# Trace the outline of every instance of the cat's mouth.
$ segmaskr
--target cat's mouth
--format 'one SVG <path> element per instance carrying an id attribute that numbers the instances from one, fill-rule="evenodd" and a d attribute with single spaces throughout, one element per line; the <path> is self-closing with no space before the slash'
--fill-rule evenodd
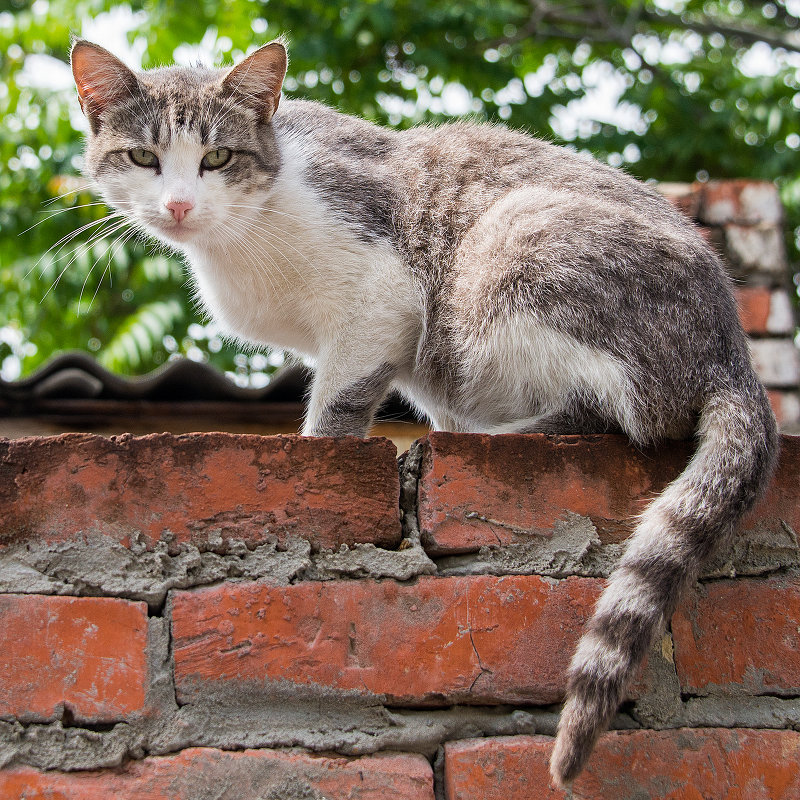
<path id="1" fill-rule="evenodd" d="M 168 219 L 160 218 L 153 223 L 161 235 L 174 241 L 181 242 L 185 242 L 195 237 L 202 229 L 202 224 L 196 219 L 185 218 L 179 221 Z"/>

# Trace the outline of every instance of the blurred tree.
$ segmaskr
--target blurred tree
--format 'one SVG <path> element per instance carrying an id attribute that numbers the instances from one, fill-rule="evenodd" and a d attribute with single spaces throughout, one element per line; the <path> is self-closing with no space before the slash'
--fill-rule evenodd
<path id="1" fill-rule="evenodd" d="M 149 0 L 122 6 L 108 0 L 0 0 L 0 111 L 3 121 L 0 149 L 6 168 L 0 175 L 0 361 L 10 377 L 19 363 L 27 373 L 56 351 L 75 347 L 95 351 L 103 363 L 122 372 L 143 372 L 177 352 L 211 360 L 243 381 L 272 369 L 265 357 L 243 353 L 202 322 L 188 301 L 181 266 L 174 257 L 137 238 L 99 203 L 79 175 L 82 121 L 66 69 L 70 33 L 86 31 L 87 20 L 112 12 L 145 67 L 177 60 L 227 63 L 278 34 L 288 34 L 292 56 L 286 90 L 386 124 L 403 127 L 460 113 L 501 121 L 590 152 L 643 178 L 679 180 L 749 176 L 777 181 L 789 211 L 792 246 L 800 233 L 800 180 L 794 167 L 800 147 L 800 1 L 745 2 L 741 0 L 575 0 L 564 4 L 542 0 L 372 0 L 335 4 L 317 0 Z M 600 111 L 588 100 L 605 96 L 607 109 Z"/>

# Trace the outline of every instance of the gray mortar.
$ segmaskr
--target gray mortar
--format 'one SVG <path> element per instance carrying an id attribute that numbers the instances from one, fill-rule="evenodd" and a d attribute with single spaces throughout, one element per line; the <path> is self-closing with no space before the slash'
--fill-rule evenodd
<path id="1" fill-rule="evenodd" d="M 588 517 L 566 511 L 564 516 L 555 523 L 552 536 L 533 536 L 530 541 L 499 546 L 484 546 L 476 553 L 441 557 L 436 560 L 441 575 L 508 574 L 535 574 L 557 578 L 571 575 L 604 577 L 609 574 L 622 551 L 622 545 L 601 545 L 596 527 Z"/>
<path id="2" fill-rule="evenodd" d="M 444 746 L 440 746 L 432 763 L 434 779 L 434 800 L 447 800 L 445 793 L 445 757 Z"/>
<path id="3" fill-rule="evenodd" d="M 712 578 L 763 575 L 800 565 L 800 549 L 797 533 L 783 520 L 778 531 L 759 528 L 741 533 L 735 537 L 732 548 L 720 553 L 707 564 L 700 578 Z"/>
<path id="4" fill-rule="evenodd" d="M 294 686 L 292 696 L 249 704 L 247 694 L 208 705 L 185 705 L 178 710 L 117 725 L 105 732 L 66 727 L 60 722 L 26 725 L 0 721 L 0 768 L 24 764 L 44 769 L 68 771 L 120 766 L 126 759 L 173 753 L 188 747 L 203 746 L 225 749 L 300 747 L 313 752 L 335 752 L 353 757 L 383 751 L 417 752 L 431 758 L 445 741 L 473 737 L 542 733 L 554 735 L 558 715 L 550 711 L 463 707 L 424 711 L 394 710 L 381 706 L 367 706 L 334 698 L 297 698 Z"/>
<path id="5" fill-rule="evenodd" d="M 609 576 L 623 551 L 625 544 L 602 544 L 595 526 L 590 518 L 568 511 L 554 524 L 552 537 L 534 536 L 529 541 L 501 546 L 487 545 L 472 553 L 436 558 L 436 564 L 441 575 L 512 574 L 534 574 L 558 578 L 573 576 L 605 578 Z M 701 579 L 764 575 L 800 565 L 800 548 L 797 535 L 788 524 L 784 523 L 779 531 L 756 529 L 736 536 L 732 547 L 718 554 L 703 570 Z"/>
<path id="6" fill-rule="evenodd" d="M 400 485 L 400 511 L 403 534 L 406 539 L 419 542 L 421 538 L 418 520 L 418 488 L 423 452 L 423 444 L 418 440 L 412 444 L 408 451 L 398 456 L 398 466 Z"/>
<path id="7" fill-rule="evenodd" d="M 417 752 L 431 758 L 443 741 L 487 735 L 510 735 L 522 733 L 554 733 L 558 715 L 550 710 L 538 709 L 522 710 L 504 706 L 454 706 L 443 709 L 412 710 L 387 707 L 380 697 L 365 698 L 359 691 L 340 691 L 282 681 L 231 687 L 222 682 L 216 685 L 207 683 L 191 692 L 192 701 L 181 706 L 177 716 L 185 726 L 193 731 L 192 745 L 222 747 L 226 749 L 299 746 L 314 751 L 333 751 L 349 755 L 363 755 L 386 750 Z M 173 749 L 170 742 L 153 741 L 155 751 Z"/>
<path id="8" fill-rule="evenodd" d="M 436 566 L 427 555 L 419 542 L 407 538 L 403 540 L 401 549 L 393 551 L 383 549 L 370 544 L 355 544 L 352 548 L 342 545 L 338 551 L 323 551 L 313 556 L 311 565 L 303 572 L 302 580 L 328 580 L 342 578 L 390 578 L 400 581 L 405 581 L 424 574 L 434 574 L 437 570 Z"/>
<path id="9" fill-rule="evenodd" d="M 667 633 L 649 650 L 646 679 L 650 690 L 641 696 L 634 705 L 633 716 L 643 727 L 655 729 L 673 727 L 673 720 L 681 713 L 682 707 L 680 692 L 680 685 L 674 662 L 674 646 L 671 634 Z"/>
<path id="10" fill-rule="evenodd" d="M 357 544 L 350 548 L 344 545 L 337 551 L 323 551 L 312 554 L 309 542 L 293 537 L 280 547 L 273 541 L 250 549 L 241 541 L 228 541 L 226 552 L 202 551 L 192 544 L 181 544 L 177 549 L 168 542 L 159 542 L 152 551 L 131 549 L 99 536 L 87 536 L 79 540 L 52 544 L 37 542 L 10 545 L 0 550 L 0 592 L 72 595 L 109 596 L 146 601 L 153 610 L 162 607 L 169 589 L 188 589 L 227 580 L 265 580 L 277 585 L 285 585 L 300 580 L 329 580 L 337 578 L 391 578 L 401 581 L 436 572 L 436 568 L 417 541 L 404 540 L 405 547 L 396 551 L 385 550 L 370 544 Z"/>
<path id="11" fill-rule="evenodd" d="M 800 698 L 780 698 L 769 696 L 753 697 L 731 696 L 721 697 L 692 698 L 683 704 L 679 715 L 675 717 L 670 727 L 709 727 L 791 729 L 800 730 Z"/>
<path id="12" fill-rule="evenodd" d="M 0 592 L 83 595 L 106 595 L 146 601 L 151 607 L 161 607 L 169 589 L 194 587 L 229 579 L 267 579 L 280 584 L 288 583 L 311 564 L 309 542 L 293 538 L 279 549 L 274 541 L 250 549 L 242 542 L 231 541 L 225 554 L 200 550 L 192 544 L 182 544 L 176 549 L 167 541 L 158 542 L 152 552 L 138 547 L 127 548 L 102 536 L 91 535 L 67 542 L 50 544 L 33 541 L 10 545 L 0 550 Z"/>

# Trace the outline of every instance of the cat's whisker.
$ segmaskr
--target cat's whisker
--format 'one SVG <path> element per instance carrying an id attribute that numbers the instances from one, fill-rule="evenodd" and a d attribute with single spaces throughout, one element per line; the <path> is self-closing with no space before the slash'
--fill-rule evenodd
<path id="1" fill-rule="evenodd" d="M 302 224 L 305 220 L 302 216 L 288 212 L 276 209 L 272 207 L 263 205 L 247 205 L 235 203 L 233 204 L 225 204 L 224 207 L 226 208 L 247 209 L 259 211 L 269 215 L 273 215 L 282 216 L 292 220 L 295 220 Z"/>
<path id="2" fill-rule="evenodd" d="M 98 225 L 106 223 L 116 218 L 123 218 L 123 214 L 113 213 L 102 218 L 86 224 L 71 232 L 63 237 L 44 252 L 40 257 L 26 273 L 24 277 L 27 278 L 39 265 L 47 256 L 53 252 L 54 248 L 58 248 L 54 255 L 57 257 L 61 251 L 77 237 L 86 231 Z M 99 233 L 102 235 L 102 228 L 99 232 L 93 232 L 92 237 Z"/>
<path id="3" fill-rule="evenodd" d="M 41 210 L 37 213 L 48 215 L 45 218 L 38 221 L 18 234 L 20 236 L 32 230 L 38 226 L 48 221 L 54 217 L 64 213 L 90 207 L 104 206 L 106 204 L 102 202 L 93 202 L 56 210 Z"/>
<path id="4" fill-rule="evenodd" d="M 224 207 L 231 217 L 235 216 L 245 221 L 255 228 L 265 231 L 287 235 L 299 242 L 306 242 L 306 238 L 283 226 L 279 227 L 280 223 L 272 223 L 267 216 L 274 213 L 298 222 L 297 229 L 302 230 L 307 221 L 298 215 L 287 214 L 271 209 L 266 209 L 256 206 L 245 206 L 237 204 L 226 204 Z M 255 216 L 243 213 L 238 209 L 262 211 L 262 216 Z"/>
<path id="5" fill-rule="evenodd" d="M 279 264 L 263 245 L 263 241 L 254 238 L 252 230 L 248 228 L 242 228 L 238 230 L 242 240 L 248 243 L 248 252 L 250 256 L 250 264 L 254 268 L 269 274 L 263 264 L 264 258 L 268 261 L 283 281 L 287 282 L 289 278 Z M 313 285 L 301 270 L 293 270 L 293 278 L 309 288 L 313 288 Z M 281 253 L 287 264 L 292 264 L 292 259 L 286 259 L 285 255 Z M 306 259 L 316 273 L 316 266 Z M 270 232 L 266 232 L 263 236 L 268 237 Z"/>
<path id="6" fill-rule="evenodd" d="M 132 231 L 124 231 L 124 233 L 115 237 L 107 247 L 104 253 L 97 257 L 88 271 L 83 283 L 79 297 L 79 301 L 82 300 L 84 290 L 89 279 L 95 267 L 102 258 L 108 255 L 110 260 L 116 250 L 109 255 L 109 250 L 118 242 L 122 239 L 123 243 L 129 239 L 135 230 L 134 228 Z M 125 227 L 123 226 L 125 225 L 115 228 L 115 232 Z"/>
<path id="7" fill-rule="evenodd" d="M 246 263 L 249 263 L 259 276 L 262 284 L 267 292 L 276 292 L 277 288 L 272 271 L 264 268 L 262 261 L 265 256 L 269 260 L 278 276 L 285 280 L 283 272 L 268 253 L 262 252 L 257 248 L 257 243 L 253 242 L 244 228 L 237 225 L 235 220 L 234 231 L 239 236 L 231 240 Z"/>
<path id="8" fill-rule="evenodd" d="M 96 184 L 93 180 L 92 182 L 76 188 L 68 190 L 43 202 L 43 205 L 50 205 L 70 195 L 98 188 Z"/>
<path id="9" fill-rule="evenodd" d="M 299 244 L 303 245 L 308 242 L 307 236 L 302 236 L 283 227 L 279 228 L 271 223 L 268 219 L 260 218 L 253 218 L 252 216 L 228 210 L 228 217 L 240 219 L 246 224 L 248 228 L 261 232 L 267 235 L 273 234 L 276 236 L 280 235 L 288 237 Z"/>
<path id="10" fill-rule="evenodd" d="M 116 253 L 130 241 L 138 232 L 135 227 L 115 239 L 111 246 L 114 248 L 108 256 L 107 264 L 95 289 L 95 291 L 87 307 L 87 314 L 91 308 L 102 284 L 102 282 L 107 271 L 109 272 L 112 287 L 113 285 L 113 270 L 111 270 L 111 263 Z M 89 273 L 90 274 L 94 267 L 94 263 Z M 81 299 L 83 294 L 83 286 L 81 292 Z M 83 282 L 85 287 L 86 281 Z"/>
<path id="11" fill-rule="evenodd" d="M 247 228 L 252 229 L 256 229 L 263 234 L 265 238 L 277 241 L 293 250 L 307 264 L 316 272 L 318 272 L 316 265 L 309 259 L 307 255 L 277 234 L 273 228 L 255 223 L 249 218 L 240 216 L 238 219 L 247 224 Z M 232 219 L 237 218 L 232 212 L 229 216 Z M 303 241 L 298 236 L 297 241 Z M 281 230 L 282 234 L 288 232 Z"/>
<path id="12" fill-rule="evenodd" d="M 107 229 L 89 239 L 78 247 L 72 257 L 63 268 L 40 300 L 41 304 L 58 284 L 69 268 L 76 260 L 80 256 L 81 252 L 85 252 L 100 240 L 105 237 L 115 233 L 128 225 L 127 220 L 123 220 L 112 225 L 110 229 Z"/>
<path id="13" fill-rule="evenodd" d="M 98 294 L 105 276 L 106 272 L 110 272 L 110 261 L 109 261 L 103 271 L 96 287 L 93 295 L 91 299 L 87 308 L 87 313 L 91 308 Z"/>

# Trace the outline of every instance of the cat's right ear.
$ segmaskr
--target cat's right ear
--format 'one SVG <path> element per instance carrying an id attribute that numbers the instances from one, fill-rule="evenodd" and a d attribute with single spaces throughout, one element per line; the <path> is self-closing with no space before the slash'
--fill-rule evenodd
<path id="1" fill-rule="evenodd" d="M 89 121 L 93 132 L 97 133 L 103 111 L 116 102 L 133 93 L 137 86 L 137 78 L 130 69 L 112 54 L 100 46 L 84 40 L 77 40 L 71 50 L 70 60 L 81 107 Z"/>
<path id="2" fill-rule="evenodd" d="M 222 82 L 223 89 L 241 98 L 242 102 L 258 110 L 263 121 L 268 121 L 277 109 L 281 94 L 281 90 L 288 66 L 288 58 L 286 49 L 282 41 L 275 41 L 263 46 L 228 71 Z"/>

